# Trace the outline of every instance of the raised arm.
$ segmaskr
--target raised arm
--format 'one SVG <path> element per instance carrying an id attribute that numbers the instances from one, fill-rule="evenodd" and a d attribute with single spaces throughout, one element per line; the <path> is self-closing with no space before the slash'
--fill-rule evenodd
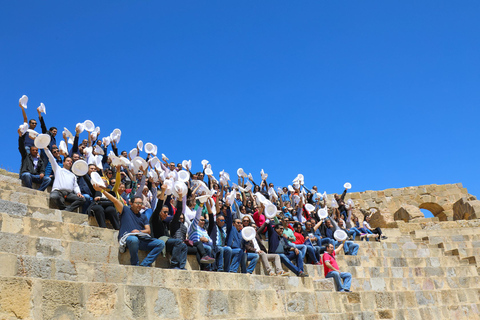
<path id="1" fill-rule="evenodd" d="M 22 112 L 24 123 L 28 123 L 28 119 L 24 108 L 20 102 L 19 101 L 19 105 L 22 110 Z"/>
<path id="2" fill-rule="evenodd" d="M 346 240 L 343 240 L 341 244 L 335 249 L 335 253 L 336 255 L 340 253 L 342 248 L 343 248 L 344 244 Z"/>
<path id="3" fill-rule="evenodd" d="M 22 158 L 23 160 L 27 155 L 27 153 L 25 149 L 25 144 L 24 139 L 25 141 L 25 135 L 22 135 L 22 133 L 20 129 L 17 130 L 19 137 L 18 142 L 19 146 L 18 148 Z M 28 134 L 27 132 L 26 134 Z"/>
<path id="4" fill-rule="evenodd" d="M 42 116 L 40 111 L 38 110 L 37 109 L 39 119 L 41 124 L 42 133 L 44 134 L 48 131 L 44 121 L 43 116 Z"/>
<path id="5" fill-rule="evenodd" d="M 44 148 L 45 153 L 46 153 L 52 167 L 52 171 L 53 170 L 55 174 L 58 168 L 58 165 L 55 159 L 48 148 L 47 146 L 46 148 Z"/>
<path id="6" fill-rule="evenodd" d="M 110 194 L 109 192 L 104 192 L 106 191 L 106 187 L 102 187 L 96 184 L 93 185 L 93 186 L 95 190 L 101 192 L 108 200 L 112 201 L 116 209 L 119 213 L 121 215 L 123 211 L 124 204 L 119 200 L 115 197 Z"/>

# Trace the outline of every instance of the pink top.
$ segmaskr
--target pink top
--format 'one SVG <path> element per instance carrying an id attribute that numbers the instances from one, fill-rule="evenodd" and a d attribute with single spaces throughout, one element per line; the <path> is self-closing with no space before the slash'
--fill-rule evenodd
<path id="1" fill-rule="evenodd" d="M 335 259 L 335 251 L 333 251 L 331 255 L 326 252 L 323 255 L 324 277 L 325 276 L 331 271 L 334 271 L 339 270 L 338 265 Z M 337 270 L 331 269 L 326 265 L 325 261 L 330 261 L 330 264 Z"/>
<path id="2" fill-rule="evenodd" d="M 261 214 L 261 216 L 258 211 L 258 210 L 253 214 L 253 218 L 255 222 L 255 224 L 259 227 L 260 227 L 264 224 L 266 220 L 265 215 Z"/>

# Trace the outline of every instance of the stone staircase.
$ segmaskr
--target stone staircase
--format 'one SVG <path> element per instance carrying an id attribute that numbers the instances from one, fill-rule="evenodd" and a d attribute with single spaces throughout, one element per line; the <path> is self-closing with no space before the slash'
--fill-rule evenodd
<path id="1" fill-rule="evenodd" d="M 129 255 L 118 253 L 117 230 L 99 228 L 84 215 L 49 208 L 48 193 L 21 187 L 18 175 L 2 171 L 0 177 L 0 319 L 255 319 L 480 319 L 480 287 L 479 278 L 480 220 L 430 223 L 399 224 L 398 228 L 384 229 L 388 239 L 382 243 L 361 241 L 358 257 L 338 255 L 340 270 L 352 273 L 352 293 L 335 293 L 332 279 L 324 279 L 322 266 L 305 265 L 309 278 L 265 276 L 259 262 L 254 275 L 233 274 L 198 271 L 199 267 L 194 257 L 189 255 L 186 271 L 166 269 L 169 258 L 160 257 L 155 263 L 158 268 L 129 267 Z"/>

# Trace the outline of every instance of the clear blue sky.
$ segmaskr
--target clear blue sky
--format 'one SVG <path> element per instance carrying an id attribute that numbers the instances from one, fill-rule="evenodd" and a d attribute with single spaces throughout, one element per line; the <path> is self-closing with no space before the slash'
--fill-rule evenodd
<path id="1" fill-rule="evenodd" d="M 233 176 L 239 166 L 252 173 L 258 182 L 262 167 L 276 185 L 288 185 L 298 173 L 304 174 L 307 186 L 315 184 L 328 192 L 341 192 L 344 181 L 352 182 L 352 191 L 374 190 L 428 184 L 462 183 L 473 195 L 480 195 L 478 130 L 480 99 L 480 1 L 320 1 L 80 1 L 3 1 L 0 13 L 0 102 L 2 107 L 3 149 L 0 166 L 17 171 L 19 167 L 16 130 L 23 120 L 17 100 L 24 94 L 29 96 L 28 117 L 36 117 L 36 108 L 42 101 L 47 107 L 46 125 L 73 130 L 75 123 L 89 119 L 102 128 L 102 137 L 117 127 L 124 133 L 118 148 L 130 151 L 139 139 L 157 144 L 160 151 L 176 162 L 192 158 L 194 171 L 200 170 L 200 160 L 209 159 L 215 174 L 224 169 Z"/>

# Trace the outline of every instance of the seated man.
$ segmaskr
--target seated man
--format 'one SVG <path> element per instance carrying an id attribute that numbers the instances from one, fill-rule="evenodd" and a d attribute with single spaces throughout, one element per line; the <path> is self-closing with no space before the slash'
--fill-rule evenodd
<path id="1" fill-rule="evenodd" d="M 134 198 L 132 207 L 125 206 L 122 201 L 111 195 L 105 187 L 101 187 L 95 184 L 94 186 L 95 190 L 100 192 L 113 202 L 116 209 L 120 215 L 120 228 L 118 236 L 118 239 L 121 245 L 125 243 L 130 253 L 130 261 L 131 265 L 139 265 L 138 250 L 142 250 L 149 251 L 149 253 L 142 262 L 140 266 L 150 267 L 155 261 L 158 256 L 162 251 L 165 245 L 164 241 L 150 237 L 150 226 L 145 216 L 139 212 L 143 203 L 142 198 Z"/>
<path id="2" fill-rule="evenodd" d="M 262 242 L 261 235 L 265 229 L 264 227 L 261 231 L 256 224 L 252 224 L 252 226 L 256 231 L 256 235 L 254 239 L 250 241 L 245 241 L 245 246 L 247 254 L 247 261 L 248 259 L 248 254 L 253 253 L 257 254 L 260 258 L 263 264 L 266 271 L 266 275 L 272 276 L 277 274 L 284 276 L 288 275 L 288 273 L 284 272 L 281 265 L 281 260 L 279 254 L 267 254 L 267 250 Z M 274 261 L 275 269 L 276 272 L 273 271 L 270 265 L 269 261 Z M 252 273 L 253 273 L 254 268 L 249 272 L 250 264 L 246 272 Z"/>
<path id="3" fill-rule="evenodd" d="M 183 196 L 179 191 L 178 196 L 176 210 L 172 219 L 167 219 L 169 212 L 168 206 L 164 204 L 165 196 L 165 192 L 167 188 L 167 184 L 162 184 L 161 191 L 158 197 L 158 201 L 155 210 L 152 214 L 150 220 L 150 224 L 152 228 L 152 235 L 154 238 L 158 238 L 164 241 L 166 246 L 166 251 L 171 254 L 171 261 L 170 259 L 171 268 L 185 270 L 187 255 L 187 245 L 182 240 L 173 238 L 176 232 L 180 227 L 180 216 L 182 213 L 182 200 Z M 137 196 L 142 200 L 142 196 Z"/>
<path id="4" fill-rule="evenodd" d="M 245 243 L 242 237 L 242 233 L 243 225 L 241 219 L 235 219 L 233 222 L 233 227 L 230 232 L 227 236 L 227 243 L 232 249 L 232 256 L 233 256 L 231 265 L 230 272 L 237 272 L 239 264 L 241 265 L 241 273 L 253 273 L 259 257 L 257 253 L 251 252 L 245 252 Z M 249 260 L 250 264 L 248 266 L 248 270 L 246 265 Z"/>
<path id="5" fill-rule="evenodd" d="M 45 175 L 45 169 L 46 165 L 42 159 L 38 155 L 38 148 L 33 145 L 30 147 L 29 154 L 26 150 L 25 143 L 25 139 L 28 133 L 22 135 L 20 129 L 18 130 L 19 136 L 19 151 L 22 157 L 21 162 L 20 176 L 23 183 L 27 188 L 32 188 L 32 182 L 40 183 L 39 191 L 44 191 L 48 186 L 50 184 L 51 178 Z"/>
<path id="6" fill-rule="evenodd" d="M 351 255 L 356 256 L 358 252 L 359 248 L 359 245 L 351 241 L 346 241 L 343 247 L 345 255 Z M 332 221 L 328 218 L 325 223 L 326 227 L 325 231 L 326 237 L 329 237 L 333 242 L 335 246 L 339 246 L 339 242 L 334 239 L 334 236 L 335 228 L 332 223 Z"/>
<path id="7" fill-rule="evenodd" d="M 211 258 L 211 254 L 213 246 L 212 240 L 208 234 L 208 232 L 205 228 L 206 220 L 202 215 L 203 203 L 201 203 L 198 207 L 194 218 L 188 230 L 188 239 L 192 242 L 193 246 L 187 248 L 189 253 L 195 253 L 197 256 L 197 261 L 201 264 L 207 264 L 214 263 L 216 259 Z M 210 214 L 211 212 L 209 201 L 206 202 L 208 211 Z M 184 216 L 182 213 L 180 220 L 183 224 L 182 216 L 184 220 Z"/>
<path id="8" fill-rule="evenodd" d="M 269 253 L 274 253 L 279 255 L 281 260 L 284 265 L 298 276 L 303 277 L 309 276 L 303 271 L 303 256 L 297 247 L 289 241 L 283 236 L 284 231 L 284 227 L 280 222 L 273 227 L 269 222 L 265 222 L 262 228 L 267 227 L 269 243 Z M 292 258 L 296 260 L 297 266 L 296 266 L 291 262 Z"/>
<path id="9" fill-rule="evenodd" d="M 334 278 L 335 285 L 337 291 L 344 292 L 349 292 L 351 284 L 351 274 L 344 272 L 340 272 L 335 256 L 339 253 L 343 246 L 345 242 L 344 240 L 335 251 L 333 244 L 327 244 L 326 252 L 323 254 L 323 258 L 324 272 L 325 278 Z"/>
<path id="10" fill-rule="evenodd" d="M 55 175 L 55 178 L 50 196 L 50 199 L 54 201 L 60 210 L 73 211 L 84 204 L 85 199 L 81 193 L 78 184 L 76 175 L 71 170 L 73 162 L 72 157 L 65 157 L 63 165 L 63 168 L 59 166 L 49 149 L 43 148 L 52 166 L 52 169 Z M 64 205 L 66 200 L 72 203 L 68 206 Z"/>
<path id="11" fill-rule="evenodd" d="M 230 209 L 224 205 L 221 208 L 221 212 L 217 210 L 216 219 L 214 219 L 213 213 L 209 213 L 209 218 L 208 233 L 212 241 L 214 247 L 212 251 L 216 253 L 216 263 L 217 271 L 222 272 L 229 272 L 230 268 L 232 249 L 226 245 L 226 241 L 227 235 L 224 229 L 225 224 L 226 220 L 225 216 L 222 212 L 225 212 L 231 216 Z M 232 228 L 231 222 L 227 227 L 227 233 L 229 228 Z M 216 200 L 219 202 L 221 200 Z"/>

